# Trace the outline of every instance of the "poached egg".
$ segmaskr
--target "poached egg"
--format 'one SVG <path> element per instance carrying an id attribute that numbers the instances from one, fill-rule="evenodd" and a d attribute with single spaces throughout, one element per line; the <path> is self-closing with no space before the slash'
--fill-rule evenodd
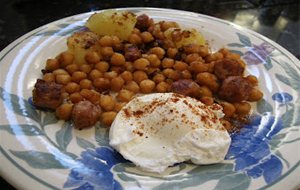
<path id="1" fill-rule="evenodd" d="M 133 99 L 120 110 L 111 126 L 109 134 L 109 144 L 119 152 L 126 159 L 131 161 L 145 171 L 161 173 L 168 167 L 180 162 L 189 161 L 189 160 L 195 164 L 211 164 L 223 161 L 230 145 L 231 140 L 227 131 L 222 125 L 221 120 L 224 115 L 221 106 L 217 104 L 208 106 L 193 98 L 173 93 L 153 93 L 155 94 L 144 95 Z"/>

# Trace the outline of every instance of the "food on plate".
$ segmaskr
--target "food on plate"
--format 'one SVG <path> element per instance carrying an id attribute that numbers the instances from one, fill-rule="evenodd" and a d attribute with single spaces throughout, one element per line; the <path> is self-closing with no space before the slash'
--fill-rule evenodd
<path id="1" fill-rule="evenodd" d="M 143 94 L 160 93 L 167 93 L 172 92 L 195 98 L 208 106 L 218 104 L 222 106 L 224 114 L 224 125 L 228 131 L 233 131 L 237 128 L 232 121 L 239 120 L 244 121 L 252 110 L 249 102 L 261 100 L 263 94 L 258 88 L 258 81 L 256 77 L 251 75 L 245 76 L 246 65 L 239 55 L 235 54 L 224 48 L 212 53 L 209 47 L 201 33 L 194 29 L 181 28 L 178 23 L 171 21 L 162 21 L 156 22 L 146 14 L 136 15 L 129 12 L 104 11 L 92 15 L 86 23 L 87 29 L 76 32 L 67 38 L 67 50 L 54 57 L 47 60 L 45 67 L 42 71 L 43 75 L 36 83 L 33 92 L 33 103 L 37 106 L 55 110 L 56 115 L 59 119 L 72 120 L 76 128 L 81 129 L 91 127 L 99 121 L 109 127 L 120 110 L 134 98 Z"/>
<path id="2" fill-rule="evenodd" d="M 93 32 L 101 36 L 108 35 L 112 35 L 117 36 L 122 40 L 127 40 L 135 26 L 136 22 L 136 17 L 133 13 L 129 12 L 123 12 L 121 11 L 117 12 L 113 10 L 107 10 L 102 12 L 93 14 L 88 20 L 86 24 L 87 27 Z"/>
<path id="3" fill-rule="evenodd" d="M 175 93 L 153 93 L 151 94 L 138 97 L 133 99 L 120 110 L 111 126 L 109 135 L 110 141 L 110 145 L 122 154 L 124 158 L 129 160 L 146 171 L 161 173 L 169 166 L 182 162 L 190 160 L 196 164 L 211 164 L 223 161 L 229 147 L 231 140 L 229 135 L 223 124 L 223 118 L 222 105 L 214 104 L 208 106 L 193 98 Z"/>

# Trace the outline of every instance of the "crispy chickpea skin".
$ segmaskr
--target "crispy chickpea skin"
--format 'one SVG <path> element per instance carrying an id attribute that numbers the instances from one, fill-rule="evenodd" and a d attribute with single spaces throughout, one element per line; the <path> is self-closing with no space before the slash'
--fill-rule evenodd
<path id="1" fill-rule="evenodd" d="M 114 98 L 109 95 L 102 95 L 100 100 L 100 104 L 101 108 L 102 108 L 106 111 L 110 111 L 114 109 L 115 105 L 116 102 L 115 102 Z"/>
<path id="2" fill-rule="evenodd" d="M 223 113 L 224 113 L 226 117 L 230 117 L 233 116 L 236 110 L 235 106 L 232 104 L 228 102 L 223 102 L 220 104 L 223 108 Z"/>
<path id="3" fill-rule="evenodd" d="M 117 98 L 117 100 L 121 102 L 129 102 L 132 98 L 134 95 L 134 93 L 128 90 L 124 89 L 123 89 L 118 93 Z"/>
<path id="4" fill-rule="evenodd" d="M 58 118 L 66 121 L 70 119 L 72 114 L 73 104 L 67 103 L 65 103 L 61 105 L 57 108 L 56 109 L 56 115 Z"/>
<path id="5" fill-rule="evenodd" d="M 114 53 L 111 58 L 110 60 L 111 64 L 117 66 L 121 66 L 125 64 L 125 58 L 122 54 L 118 53 Z"/>
<path id="6" fill-rule="evenodd" d="M 229 102 L 240 102 L 248 99 L 249 95 L 250 92 L 252 88 L 250 83 L 244 78 L 240 76 L 230 76 L 223 81 L 219 91 L 218 94 L 220 98 Z"/>
<path id="7" fill-rule="evenodd" d="M 140 85 L 140 89 L 142 93 L 151 93 L 155 88 L 155 82 L 151 81 L 153 80 L 146 79 L 146 80 L 141 81 Z"/>
<path id="8" fill-rule="evenodd" d="M 110 126 L 114 120 L 117 114 L 117 112 L 113 111 L 109 111 L 107 112 L 103 112 L 101 115 L 100 119 L 101 123 L 107 126 Z"/>
<path id="9" fill-rule="evenodd" d="M 148 75 L 143 71 L 135 71 L 133 74 L 133 80 L 139 84 L 140 82 L 146 79 L 148 79 Z"/>
<path id="10" fill-rule="evenodd" d="M 134 81 L 128 81 L 124 86 L 123 88 L 132 92 L 137 93 L 139 92 L 140 88 L 138 84 Z"/>
<path id="11" fill-rule="evenodd" d="M 211 90 L 214 92 L 216 92 L 218 90 L 219 86 L 219 84 L 216 76 L 215 75 L 208 72 L 205 72 L 197 74 L 196 79 L 196 80 L 199 85 L 206 86 Z"/>
<path id="12" fill-rule="evenodd" d="M 122 88 L 125 82 L 123 78 L 119 77 L 115 77 L 117 78 L 113 78 L 111 81 L 111 90 L 115 91 L 116 92 L 120 91 Z"/>
<path id="13" fill-rule="evenodd" d="M 98 78 L 94 80 L 93 83 L 94 87 L 98 89 L 100 92 L 110 89 L 110 80 L 106 78 Z"/>

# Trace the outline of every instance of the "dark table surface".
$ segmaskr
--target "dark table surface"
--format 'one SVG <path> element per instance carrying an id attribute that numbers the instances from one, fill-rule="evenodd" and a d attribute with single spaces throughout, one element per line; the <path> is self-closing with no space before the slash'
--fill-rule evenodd
<path id="1" fill-rule="evenodd" d="M 64 17 L 86 12 L 110 8 L 127 7 L 153 7 L 177 9 L 191 11 L 212 16 L 223 19 L 253 30 L 269 38 L 282 46 L 289 51 L 300 60 L 300 22 L 299 18 L 300 14 L 300 1 L 296 0 L 224 0 L 166 0 L 162 1 L 156 0 L 128 0 L 124 1 L 110 0 L 59 0 L 1 0 L 0 13 L 0 50 L 4 49 L 9 44 L 19 37 L 32 30 L 40 26 Z M 1 189 L 15 189 L 1 178 L 0 177 L 0 185 Z"/>

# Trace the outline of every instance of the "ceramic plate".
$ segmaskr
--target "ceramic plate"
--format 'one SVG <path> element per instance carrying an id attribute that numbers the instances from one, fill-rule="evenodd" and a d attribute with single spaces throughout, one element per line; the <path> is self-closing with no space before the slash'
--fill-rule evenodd
<path id="1" fill-rule="evenodd" d="M 219 164 L 203 166 L 197 166 L 186 163 L 179 164 L 169 169 L 162 175 L 157 175 L 141 172 L 131 163 L 126 161 L 108 145 L 108 130 L 100 125 L 90 129 L 81 131 L 73 129 L 70 123 L 57 120 L 53 113 L 37 110 L 30 103 L 31 93 L 36 79 L 42 76 L 40 70 L 44 68 L 46 59 L 54 57 L 66 48 L 66 38 L 75 31 L 82 28 L 86 20 L 92 13 L 81 14 L 60 20 L 41 27 L 23 36 L 12 43 L 0 53 L 0 114 L 1 154 L 0 163 L 1 175 L 18 189 L 158 189 L 255 189 L 262 188 L 291 189 L 299 185 L 300 173 L 300 130 L 300 101 L 299 97 L 300 89 L 300 63 L 294 56 L 274 42 L 254 32 L 222 20 L 194 13 L 174 10 L 145 8 L 128 8 L 136 14 L 148 13 L 155 21 L 162 20 L 169 20 L 178 22 L 183 27 L 191 27 L 199 29 L 207 39 L 213 51 L 225 47 L 236 53 L 240 54 L 247 64 L 247 72 L 259 77 L 260 87 L 264 93 L 264 99 L 260 101 L 254 106 L 251 123 L 243 128 L 238 134 L 232 135 L 232 144 L 224 162 Z"/>

